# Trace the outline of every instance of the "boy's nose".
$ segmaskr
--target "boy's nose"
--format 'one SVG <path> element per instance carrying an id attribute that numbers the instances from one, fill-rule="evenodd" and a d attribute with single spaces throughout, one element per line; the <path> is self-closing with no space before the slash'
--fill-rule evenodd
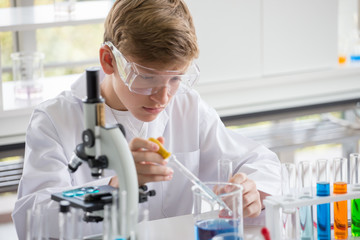
<path id="1" fill-rule="evenodd" d="M 163 86 L 158 89 L 157 90 L 154 94 L 150 95 L 150 98 L 154 101 L 162 105 L 164 105 L 168 102 L 169 98 L 169 90 L 167 86 Z"/>

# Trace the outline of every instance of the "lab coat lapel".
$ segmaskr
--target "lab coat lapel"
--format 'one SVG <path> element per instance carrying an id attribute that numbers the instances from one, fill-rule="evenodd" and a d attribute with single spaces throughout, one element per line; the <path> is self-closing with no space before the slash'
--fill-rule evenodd
<path id="1" fill-rule="evenodd" d="M 169 116 L 166 110 L 165 108 L 165 110 L 161 112 L 157 118 L 153 121 L 149 123 L 147 138 L 151 137 L 156 138 L 157 138 L 164 135 L 164 132 L 168 122 L 169 118 Z"/>

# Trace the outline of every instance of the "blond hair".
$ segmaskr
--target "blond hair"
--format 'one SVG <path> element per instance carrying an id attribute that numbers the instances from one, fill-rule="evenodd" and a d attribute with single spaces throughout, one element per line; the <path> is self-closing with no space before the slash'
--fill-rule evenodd
<path id="1" fill-rule="evenodd" d="M 105 23 L 104 41 L 110 41 L 126 56 L 132 56 L 146 62 L 159 62 L 163 63 L 172 62 L 180 62 L 189 61 L 198 57 L 199 52 L 195 30 L 191 14 L 183 0 L 116 0 L 107 17 Z"/>

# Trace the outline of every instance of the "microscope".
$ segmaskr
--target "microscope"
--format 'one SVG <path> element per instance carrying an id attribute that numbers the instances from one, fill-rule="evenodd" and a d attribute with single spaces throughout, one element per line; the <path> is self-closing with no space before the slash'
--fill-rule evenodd
<path id="1" fill-rule="evenodd" d="M 122 221 L 126 221 L 126 227 L 121 234 L 127 239 L 132 240 L 136 240 L 136 227 L 138 219 L 138 203 L 146 201 L 148 196 L 155 196 L 155 191 L 147 191 L 146 186 L 138 186 L 137 174 L 133 158 L 127 142 L 124 136 L 125 132 L 123 126 L 119 124 L 111 126 L 105 124 L 104 99 L 100 96 L 99 75 L 99 68 L 94 67 L 86 69 L 87 96 L 83 101 L 84 121 L 85 129 L 82 133 L 82 143 L 78 144 L 75 149 L 75 154 L 69 163 L 68 167 L 70 172 L 74 172 L 83 162 L 87 162 L 91 170 L 91 175 L 96 178 L 101 177 L 105 168 L 114 169 L 117 175 L 119 184 L 118 193 L 125 192 L 124 197 L 117 200 L 121 206 L 121 200 L 126 206 L 126 210 L 119 208 L 119 214 Z M 71 191 L 53 194 L 52 199 L 56 201 L 68 200 L 71 206 L 81 208 L 88 212 L 90 212 L 103 209 L 104 204 L 108 203 L 109 197 L 111 202 L 111 193 L 115 188 L 108 186 L 96 187 L 96 191 L 85 195 L 80 200 L 64 193 L 71 193 Z M 101 217 L 89 218 L 84 217 L 84 221 L 102 221 Z"/>

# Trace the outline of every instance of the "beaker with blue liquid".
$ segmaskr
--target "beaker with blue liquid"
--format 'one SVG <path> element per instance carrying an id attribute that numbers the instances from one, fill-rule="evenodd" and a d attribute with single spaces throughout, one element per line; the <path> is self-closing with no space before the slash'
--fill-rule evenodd
<path id="1" fill-rule="evenodd" d="M 219 204 L 210 197 L 207 192 L 203 191 L 203 189 L 196 185 L 192 186 L 193 197 L 194 195 L 193 201 L 195 236 L 195 240 L 243 240 L 243 219 L 242 196 L 242 186 L 237 184 L 222 182 L 204 182 L 216 195 L 218 195 L 227 206 L 226 208 Z"/>

